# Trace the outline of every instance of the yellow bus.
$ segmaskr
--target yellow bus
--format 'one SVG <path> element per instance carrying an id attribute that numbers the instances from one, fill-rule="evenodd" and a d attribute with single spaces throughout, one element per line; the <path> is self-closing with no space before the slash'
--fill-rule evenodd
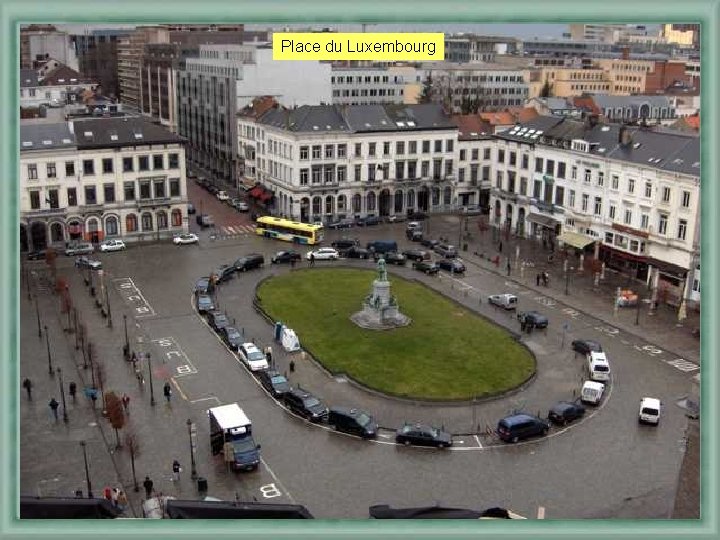
<path id="1" fill-rule="evenodd" d="M 323 241 L 323 225 L 318 225 L 298 222 L 286 219 L 269 216 L 261 216 L 256 221 L 256 233 L 267 238 L 272 238 L 300 244 L 313 245 Z"/>

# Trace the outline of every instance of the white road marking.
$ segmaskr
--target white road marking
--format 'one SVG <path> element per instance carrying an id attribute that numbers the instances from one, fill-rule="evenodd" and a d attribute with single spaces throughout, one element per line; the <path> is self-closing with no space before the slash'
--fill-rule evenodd
<path id="1" fill-rule="evenodd" d="M 280 487 L 282 489 L 293 504 L 296 504 L 295 500 L 284 485 L 283 485 L 262 456 L 261 455 L 260 460 L 270 474 L 274 480 Z"/>
<path id="2" fill-rule="evenodd" d="M 380 437 L 385 438 L 391 438 L 392 436 L 388 434 L 379 434 Z"/>
<path id="3" fill-rule="evenodd" d="M 474 435 L 474 437 L 476 441 L 479 448 L 483 448 L 483 447 L 478 436 L 479 435 Z"/>
<path id="4" fill-rule="evenodd" d="M 538 506 L 537 519 L 544 519 L 545 517 L 545 509 L 543 506 L 540 506 L 539 508 Z"/>
<path id="5" fill-rule="evenodd" d="M 219 405 L 220 403 L 220 399 L 215 396 L 211 396 L 209 397 L 201 398 L 189 401 L 191 402 L 189 403 L 196 403 L 204 401 L 213 400 L 215 400 Z"/>

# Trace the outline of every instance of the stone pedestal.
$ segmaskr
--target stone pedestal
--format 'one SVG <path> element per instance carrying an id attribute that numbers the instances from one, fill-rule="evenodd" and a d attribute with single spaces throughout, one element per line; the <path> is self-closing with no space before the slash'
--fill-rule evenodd
<path id="1" fill-rule="evenodd" d="M 374 279 L 372 291 L 365 299 L 362 304 L 362 310 L 351 316 L 351 320 L 359 326 L 369 329 L 389 329 L 408 325 L 411 321 L 410 318 L 400 313 L 397 303 L 390 293 L 390 282 L 386 279 Z"/>

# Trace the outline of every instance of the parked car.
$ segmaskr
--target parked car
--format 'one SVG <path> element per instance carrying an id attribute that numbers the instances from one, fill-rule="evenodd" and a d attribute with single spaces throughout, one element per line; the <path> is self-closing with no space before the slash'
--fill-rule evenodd
<path id="1" fill-rule="evenodd" d="M 106 240 L 99 244 L 99 250 L 102 252 L 107 252 L 122 251 L 126 249 L 126 245 L 122 240 L 116 239 L 112 239 L 110 240 Z"/>
<path id="2" fill-rule="evenodd" d="M 196 305 L 198 312 L 202 314 L 206 314 L 210 312 L 215 310 L 215 306 L 213 301 L 211 297 L 207 295 L 203 294 L 199 294 L 196 298 Z"/>
<path id="3" fill-rule="evenodd" d="M 259 268 L 263 266 L 265 261 L 262 254 L 255 253 L 251 253 L 239 258 L 235 261 L 234 266 L 236 270 L 244 272 L 251 269 Z"/>
<path id="4" fill-rule="evenodd" d="M 173 243 L 176 245 L 180 245 L 195 244 L 199 243 L 199 238 L 196 234 L 192 233 L 185 233 L 183 234 L 178 234 L 173 237 Z"/>
<path id="5" fill-rule="evenodd" d="M 641 399 L 638 419 L 639 423 L 643 423 L 655 425 L 658 425 L 661 412 L 661 403 L 659 399 L 649 397 L 645 397 Z"/>
<path id="6" fill-rule="evenodd" d="M 319 248 L 319 249 L 308 252 L 306 256 L 307 260 L 311 260 L 311 255 L 316 260 L 336 260 L 339 258 L 339 254 L 337 250 L 333 248 Z"/>
<path id="7" fill-rule="evenodd" d="M 397 223 L 406 221 L 406 216 L 405 216 L 401 214 L 394 214 L 396 215 L 387 216 L 386 220 L 388 224 L 389 223 Z"/>
<path id="8" fill-rule="evenodd" d="M 356 225 L 361 227 L 364 226 L 374 226 L 380 224 L 380 219 L 376 216 L 365 216 L 356 220 Z"/>
<path id="9" fill-rule="evenodd" d="M 452 245 L 448 244 L 436 244 L 433 248 L 436 253 L 441 256 L 445 258 L 454 258 L 458 256 L 458 251 L 456 247 Z"/>
<path id="10" fill-rule="evenodd" d="M 278 251 L 272 256 L 271 261 L 272 264 L 287 263 L 294 261 L 301 261 L 301 254 L 297 252 L 293 251 Z"/>
<path id="11" fill-rule="evenodd" d="M 421 223 L 417 221 L 409 221 L 406 227 L 406 231 L 422 230 L 423 227 Z"/>
<path id="12" fill-rule="evenodd" d="M 237 352 L 243 343 L 243 337 L 239 331 L 235 327 L 229 326 L 225 326 L 220 330 L 220 335 L 223 340 L 233 351 Z"/>
<path id="13" fill-rule="evenodd" d="M 413 242 L 422 242 L 424 238 L 423 231 L 419 229 L 414 229 L 416 230 L 408 230 L 406 231 L 406 235 L 407 239 Z"/>
<path id="14" fill-rule="evenodd" d="M 98 270 L 102 268 L 102 264 L 100 261 L 92 259 L 86 256 L 80 256 L 75 259 L 75 267 L 82 268 L 88 268 L 92 270 Z"/>
<path id="15" fill-rule="evenodd" d="M 266 369 L 269 367 L 266 356 L 254 343 L 247 342 L 241 344 L 238 351 L 242 360 L 252 372 Z"/>
<path id="16" fill-rule="evenodd" d="M 441 259 L 437 264 L 440 269 L 447 271 L 453 274 L 457 274 L 464 273 L 466 270 L 464 263 L 457 259 Z"/>
<path id="17" fill-rule="evenodd" d="M 602 399 L 605 388 L 605 384 L 595 381 L 589 380 L 585 381 L 581 389 L 580 398 L 583 403 L 588 403 L 594 405 L 598 405 Z"/>
<path id="18" fill-rule="evenodd" d="M 419 243 L 423 246 L 428 248 L 432 250 L 439 244 L 439 241 L 433 239 L 425 238 Z"/>
<path id="19" fill-rule="evenodd" d="M 497 433 L 500 439 L 506 442 L 516 443 L 520 440 L 540 435 L 544 436 L 548 433 L 550 426 L 548 422 L 535 416 L 523 413 L 507 416 L 499 421 L 497 427 Z"/>
<path id="20" fill-rule="evenodd" d="M 501 307 L 507 310 L 516 309 L 518 300 L 517 296 L 507 293 L 502 294 L 490 295 L 488 298 L 488 304 L 495 305 Z"/>
<path id="21" fill-rule="evenodd" d="M 531 311 L 521 312 L 517 314 L 517 319 L 522 323 L 528 324 L 536 328 L 540 329 L 547 328 L 548 324 L 548 320 L 547 317 L 536 311 L 532 310 Z"/>
<path id="22" fill-rule="evenodd" d="M 407 258 L 403 254 L 393 251 L 383 253 L 373 253 L 373 257 L 376 262 L 381 258 L 383 258 L 387 264 L 391 264 L 400 265 L 400 266 L 405 265 Z"/>
<path id="23" fill-rule="evenodd" d="M 47 256 L 47 251 L 45 250 L 36 250 L 30 252 L 26 255 L 26 259 L 30 261 L 41 260 L 45 260 Z"/>
<path id="24" fill-rule="evenodd" d="M 215 185 L 209 184 L 207 190 L 208 188 L 208 192 L 213 195 L 217 195 L 220 191 Z"/>
<path id="25" fill-rule="evenodd" d="M 374 253 L 385 253 L 391 251 L 397 251 L 398 247 L 396 241 L 392 240 L 375 240 L 367 243 L 365 248 Z"/>
<path id="26" fill-rule="evenodd" d="M 94 247 L 91 243 L 85 242 L 78 243 L 72 243 L 67 246 L 64 252 L 66 256 L 88 255 L 94 252 Z"/>
<path id="27" fill-rule="evenodd" d="M 370 251 L 366 249 L 362 248 L 358 246 L 352 246 L 344 252 L 344 257 L 349 258 L 364 259 L 368 259 L 370 256 Z"/>
<path id="28" fill-rule="evenodd" d="M 359 245 L 357 241 L 352 239 L 341 239 L 332 242 L 331 245 L 334 248 L 339 252 L 343 252 L 352 247 Z"/>
<path id="29" fill-rule="evenodd" d="M 593 351 L 598 352 L 602 352 L 602 346 L 597 342 L 590 340 L 581 339 L 579 340 L 574 340 L 572 343 L 572 349 L 577 352 L 586 355 Z"/>
<path id="30" fill-rule="evenodd" d="M 230 322 L 227 316 L 221 311 L 214 310 L 209 312 L 208 313 L 208 322 L 213 329 L 214 330 L 219 333 L 223 328 L 230 325 Z"/>
<path id="31" fill-rule="evenodd" d="M 332 222 L 328 224 L 328 228 L 333 229 L 337 229 L 350 228 L 355 225 L 355 219 L 351 218 L 345 218 Z"/>
<path id="32" fill-rule="evenodd" d="M 428 218 L 428 214 L 425 213 L 420 211 L 414 211 L 416 212 L 411 212 L 407 214 L 407 219 L 418 221 L 424 220 Z"/>
<path id="33" fill-rule="evenodd" d="M 207 295 L 211 294 L 214 288 L 210 277 L 202 277 L 196 281 L 194 289 L 195 295 Z"/>
<path id="34" fill-rule="evenodd" d="M 439 272 L 439 268 L 437 264 L 430 261 L 426 261 L 422 260 L 423 261 L 416 261 L 412 264 L 413 269 L 423 272 L 428 275 L 435 275 Z"/>
<path id="35" fill-rule="evenodd" d="M 187 205 L 187 211 L 188 215 L 191 215 L 196 213 L 196 210 L 193 204 L 189 203 Z"/>
<path id="36" fill-rule="evenodd" d="M 592 351 L 586 356 L 589 378 L 594 381 L 606 381 L 610 380 L 610 374 L 611 372 L 609 362 L 605 353 L 601 352 Z"/>
<path id="37" fill-rule="evenodd" d="M 328 417 L 328 409 L 318 398 L 307 392 L 298 388 L 293 388 L 283 396 L 284 401 L 288 409 L 298 415 L 312 422 L 319 422 Z"/>
<path id="38" fill-rule="evenodd" d="M 212 216 L 208 214 L 198 214 L 196 217 L 196 221 L 198 225 L 199 225 L 203 228 L 212 227 L 215 225 L 214 220 Z"/>
<path id="39" fill-rule="evenodd" d="M 223 201 L 229 201 L 230 197 L 227 193 L 227 192 L 223 190 L 220 190 L 215 194 L 218 200 Z"/>
<path id="40" fill-rule="evenodd" d="M 368 413 L 362 410 L 354 408 L 334 407 L 330 409 L 328 417 L 328 424 L 338 431 L 347 433 L 359 436 L 363 438 L 374 438 L 377 436 L 378 426 L 373 417 Z"/>
<path id="41" fill-rule="evenodd" d="M 560 401 L 553 406 L 549 411 L 548 417 L 551 422 L 561 425 L 565 425 L 581 417 L 585 414 L 585 407 L 576 401 L 571 402 L 567 401 Z"/>
<path id="42" fill-rule="evenodd" d="M 450 433 L 444 431 L 428 425 L 418 424 L 409 424 L 407 423 L 396 431 L 396 442 L 400 444 L 422 446 L 434 446 L 440 448 L 444 448 L 452 446 L 452 437 Z"/>
<path id="43" fill-rule="evenodd" d="M 272 369 L 258 371 L 257 377 L 263 387 L 271 393 L 274 398 L 282 398 L 286 393 L 290 391 L 290 384 L 285 376 Z"/>
<path id="44" fill-rule="evenodd" d="M 422 250 L 418 250 L 412 249 L 410 250 L 406 250 L 401 253 L 407 258 L 405 259 L 412 261 L 417 261 L 430 260 L 430 255 L 428 251 Z"/>
<path id="45" fill-rule="evenodd" d="M 242 201 L 237 202 L 234 206 L 238 211 L 243 212 L 248 212 L 249 210 L 249 206 L 246 202 L 241 200 Z"/>
<path id="46" fill-rule="evenodd" d="M 221 283 L 233 278 L 237 268 L 233 265 L 222 265 L 213 272 L 211 277 L 214 278 L 216 283 Z"/>

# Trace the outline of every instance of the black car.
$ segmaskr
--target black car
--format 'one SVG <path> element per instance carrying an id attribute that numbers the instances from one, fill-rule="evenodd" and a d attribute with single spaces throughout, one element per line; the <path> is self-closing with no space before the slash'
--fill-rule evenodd
<path id="1" fill-rule="evenodd" d="M 216 332 L 220 332 L 223 328 L 229 326 L 230 322 L 227 316 L 223 312 L 217 311 L 212 311 L 208 313 L 208 321 L 210 325 Z"/>
<path id="2" fill-rule="evenodd" d="M 85 256 L 80 256 L 75 259 L 75 267 L 80 268 L 88 268 L 92 270 L 100 270 L 102 267 L 102 262 Z"/>
<path id="3" fill-rule="evenodd" d="M 428 275 L 435 275 L 439 272 L 439 268 L 437 264 L 430 261 L 426 261 L 417 261 L 413 263 L 413 269 L 423 272 Z"/>
<path id="4" fill-rule="evenodd" d="M 577 402 L 560 401 L 550 409 L 548 417 L 550 421 L 556 424 L 565 425 L 583 416 L 585 412 L 585 407 Z"/>
<path id="5" fill-rule="evenodd" d="M 423 246 L 432 249 L 436 248 L 434 247 L 439 244 L 439 240 L 427 239 L 422 239 L 420 243 Z"/>
<path id="6" fill-rule="evenodd" d="M 335 248 L 339 252 L 343 252 L 355 246 L 359 245 L 356 240 L 348 239 L 341 239 L 335 241 L 331 243 L 331 247 Z"/>
<path id="7" fill-rule="evenodd" d="M 548 434 L 550 426 L 546 421 L 535 416 L 523 413 L 519 413 L 505 417 L 498 422 L 497 433 L 500 439 L 506 442 L 510 442 L 515 443 L 523 439 L 535 436 Z"/>
<path id="8" fill-rule="evenodd" d="M 283 396 L 285 403 L 289 410 L 313 422 L 319 422 L 327 417 L 328 413 L 327 407 L 317 398 L 311 394 L 299 388 L 293 388 Z"/>
<path id="9" fill-rule="evenodd" d="M 423 446 L 433 446 L 441 448 L 452 446 L 452 438 L 451 434 L 444 431 L 427 425 L 417 424 L 406 424 L 396 431 L 396 442 L 399 444 Z"/>
<path id="10" fill-rule="evenodd" d="M 387 264 L 405 265 L 407 258 L 403 254 L 395 252 L 387 252 L 383 254 L 379 253 L 374 253 L 373 257 L 375 261 L 380 260 L 378 259 L 383 258 Z"/>
<path id="11" fill-rule="evenodd" d="M 34 250 L 36 251 L 29 252 L 26 257 L 29 261 L 39 260 L 43 260 L 46 259 L 47 255 L 47 251 L 45 250 Z"/>
<path id="12" fill-rule="evenodd" d="M 235 327 L 229 326 L 224 326 L 219 333 L 223 340 L 233 351 L 237 351 L 244 341 L 243 337 L 239 331 Z"/>
<path id="13" fill-rule="evenodd" d="M 437 264 L 440 269 L 456 274 L 461 273 L 465 273 L 466 269 L 465 265 L 460 261 L 456 259 L 441 259 Z"/>
<path id="14" fill-rule="evenodd" d="M 430 258 L 430 256 L 428 252 L 424 250 L 406 250 L 401 253 L 406 257 L 407 260 L 416 261 L 421 261 L 426 260 Z"/>
<path id="15" fill-rule="evenodd" d="M 337 229 L 350 228 L 355 225 L 355 220 L 352 218 L 345 218 L 337 221 L 331 222 L 328 226 L 329 229 Z"/>
<path id="16" fill-rule="evenodd" d="M 198 312 L 202 314 L 210 312 L 215 310 L 214 302 L 210 296 L 202 294 L 199 294 L 196 299 L 197 299 L 197 304 L 196 302 Z"/>
<path id="17" fill-rule="evenodd" d="M 295 261 L 301 261 L 301 254 L 297 252 L 293 251 L 279 251 L 274 254 L 271 259 L 271 264 L 288 263 L 294 260 Z"/>
<path id="18" fill-rule="evenodd" d="M 215 195 L 220 191 L 219 188 L 212 184 L 208 186 L 208 191 L 213 195 Z"/>
<path id="19" fill-rule="evenodd" d="M 195 286 L 194 291 L 196 295 L 205 295 L 212 294 L 213 288 L 212 282 L 209 277 L 202 277 L 196 282 Z"/>
<path id="20" fill-rule="evenodd" d="M 248 270 L 262 267 L 265 261 L 262 254 L 255 253 L 251 253 L 240 258 L 236 260 L 234 264 L 234 268 L 238 271 L 242 271 L 243 272 Z"/>
<path id="21" fill-rule="evenodd" d="M 380 224 L 380 219 L 376 216 L 365 216 L 367 217 L 357 219 L 356 224 L 358 226 L 374 226 Z"/>
<path id="22" fill-rule="evenodd" d="M 406 231 L 406 235 L 407 239 L 413 242 L 421 242 L 423 239 L 423 230 L 419 230 L 415 229 L 417 230 L 408 230 Z"/>
<path id="23" fill-rule="evenodd" d="M 602 346 L 597 342 L 590 340 L 579 339 L 581 340 L 574 340 L 572 343 L 572 349 L 577 352 L 586 355 L 592 352 L 602 352 Z"/>
<path id="24" fill-rule="evenodd" d="M 420 221 L 424 220 L 428 218 L 428 214 L 418 211 L 416 212 L 412 212 L 408 213 L 407 218 L 409 220 Z"/>
<path id="25" fill-rule="evenodd" d="M 358 246 L 352 246 L 344 252 L 344 257 L 348 258 L 367 259 L 370 257 L 370 251 L 366 249 L 362 248 Z"/>
<path id="26" fill-rule="evenodd" d="M 274 370 L 269 369 L 256 372 L 258 379 L 263 387 L 267 389 L 274 397 L 279 398 L 283 397 L 291 388 L 289 383 L 286 377 Z"/>
<path id="27" fill-rule="evenodd" d="M 233 278 L 235 274 L 236 268 L 234 265 L 222 265 L 214 271 L 212 275 L 216 283 L 221 283 L 228 280 Z"/>
<path id="28" fill-rule="evenodd" d="M 368 413 L 359 409 L 351 408 L 334 407 L 330 409 L 328 417 L 328 424 L 338 431 L 353 434 L 365 438 L 374 438 L 377 436 L 378 426 L 373 417 Z"/>
<path id="29" fill-rule="evenodd" d="M 525 312 L 521 312 L 517 314 L 517 319 L 522 323 L 528 324 L 538 329 L 547 328 L 548 324 L 548 318 L 536 311 L 527 311 Z"/>

